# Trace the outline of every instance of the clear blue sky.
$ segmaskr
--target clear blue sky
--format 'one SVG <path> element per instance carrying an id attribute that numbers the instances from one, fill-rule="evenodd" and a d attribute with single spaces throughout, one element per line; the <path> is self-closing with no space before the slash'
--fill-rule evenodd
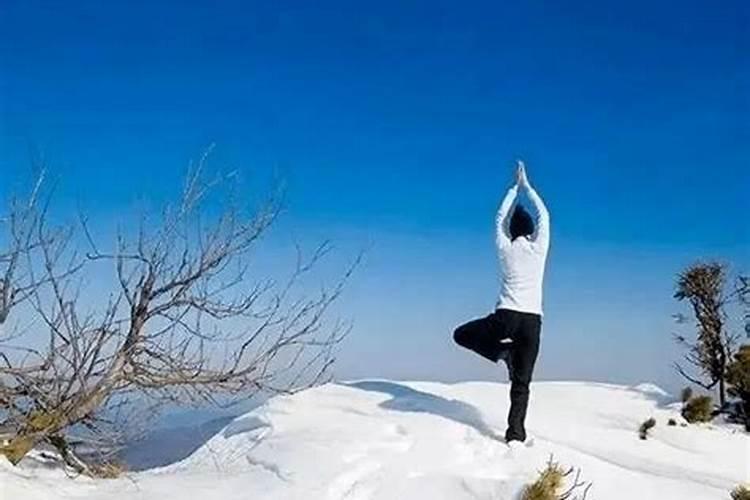
<path id="1" fill-rule="evenodd" d="M 30 149 L 43 151 L 53 172 L 62 179 L 57 195 L 63 204 L 82 205 L 105 221 L 131 209 L 136 198 L 162 199 L 176 191 L 187 161 L 210 142 L 217 142 L 216 164 L 240 169 L 248 179 L 264 178 L 278 169 L 289 182 L 289 210 L 276 245 L 288 235 L 311 241 L 331 236 L 347 254 L 372 243 L 368 257 L 342 306 L 357 325 L 341 356 L 339 375 L 452 380 L 498 377 L 497 370 L 451 345 L 450 332 L 456 323 L 490 311 L 498 288 L 491 219 L 510 178 L 512 161 L 521 155 L 552 213 L 553 238 L 546 292 L 545 334 L 540 377 L 677 384 L 669 364 L 679 354 L 672 344 L 670 315 L 681 308 L 671 299 L 674 273 L 696 258 L 721 258 L 746 271 L 750 266 L 747 192 L 750 187 L 750 14 L 747 2 L 581 2 L 563 7 L 556 2 L 197 2 L 3 1 L 0 10 L 0 180 L 4 194 L 26 176 Z"/>

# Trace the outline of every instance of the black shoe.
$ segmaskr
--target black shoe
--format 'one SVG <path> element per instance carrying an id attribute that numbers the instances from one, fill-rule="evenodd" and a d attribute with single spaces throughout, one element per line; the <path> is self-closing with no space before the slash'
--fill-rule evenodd
<path id="1" fill-rule="evenodd" d="M 512 443 L 516 443 L 525 444 L 526 442 L 526 438 L 521 439 L 520 437 L 513 437 L 506 435 L 505 438 L 505 443 L 509 445 Z"/>

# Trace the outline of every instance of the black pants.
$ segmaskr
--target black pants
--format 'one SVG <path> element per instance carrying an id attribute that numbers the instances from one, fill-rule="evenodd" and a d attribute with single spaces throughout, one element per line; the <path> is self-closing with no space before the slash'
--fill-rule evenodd
<path id="1" fill-rule="evenodd" d="M 529 387 L 539 350 L 541 325 L 541 316 L 504 309 L 499 309 L 486 317 L 472 321 L 457 328 L 454 333 L 454 339 L 457 344 L 473 351 L 492 362 L 504 359 L 508 362 L 509 374 L 511 382 L 510 397 L 511 403 L 508 419 L 508 428 L 505 436 L 507 441 L 518 440 L 522 441 L 526 440 L 525 422 L 529 397 Z"/>

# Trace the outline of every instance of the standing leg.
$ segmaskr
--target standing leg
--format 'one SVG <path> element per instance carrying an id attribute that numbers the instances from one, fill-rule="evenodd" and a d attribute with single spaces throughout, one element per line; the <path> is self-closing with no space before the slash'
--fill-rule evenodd
<path id="1" fill-rule="evenodd" d="M 506 432 L 506 441 L 526 441 L 525 422 L 529 398 L 529 386 L 532 378 L 533 372 L 539 349 L 539 340 L 541 325 L 541 319 L 535 315 L 525 315 L 514 339 L 514 346 L 511 357 L 512 369 L 510 374 L 511 384 L 510 394 L 511 404 L 508 419 L 508 428 Z"/>

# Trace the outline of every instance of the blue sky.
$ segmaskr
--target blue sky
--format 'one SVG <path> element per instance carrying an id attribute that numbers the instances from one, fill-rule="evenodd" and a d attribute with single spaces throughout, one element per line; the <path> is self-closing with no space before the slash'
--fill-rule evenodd
<path id="1" fill-rule="evenodd" d="M 214 166 L 240 170 L 250 189 L 265 186 L 274 171 L 289 183 L 287 215 L 270 245 L 333 238 L 342 260 L 367 246 L 367 259 L 341 305 L 341 313 L 354 319 L 356 328 L 341 354 L 339 375 L 452 380 L 499 377 L 497 369 L 455 348 L 449 338 L 455 324 L 490 311 L 498 288 L 491 222 L 517 157 L 526 158 L 531 179 L 549 204 L 553 225 L 540 377 L 630 382 L 649 380 L 677 387 L 670 363 L 679 353 L 671 343 L 671 314 L 682 309 L 671 299 L 674 274 L 697 258 L 720 258 L 746 271 L 750 263 L 750 226 L 747 222 L 750 148 L 750 9 L 744 2 L 651 2 L 554 4 L 550 2 L 211 2 L 50 2 L 5 0 L 0 7 L 0 191 L 7 194 L 28 175 L 29 150 L 41 151 L 59 180 L 58 201 L 63 207 L 83 207 L 103 222 L 122 217 L 142 198 L 158 203 L 176 191 L 188 160 L 215 141 Z"/>

